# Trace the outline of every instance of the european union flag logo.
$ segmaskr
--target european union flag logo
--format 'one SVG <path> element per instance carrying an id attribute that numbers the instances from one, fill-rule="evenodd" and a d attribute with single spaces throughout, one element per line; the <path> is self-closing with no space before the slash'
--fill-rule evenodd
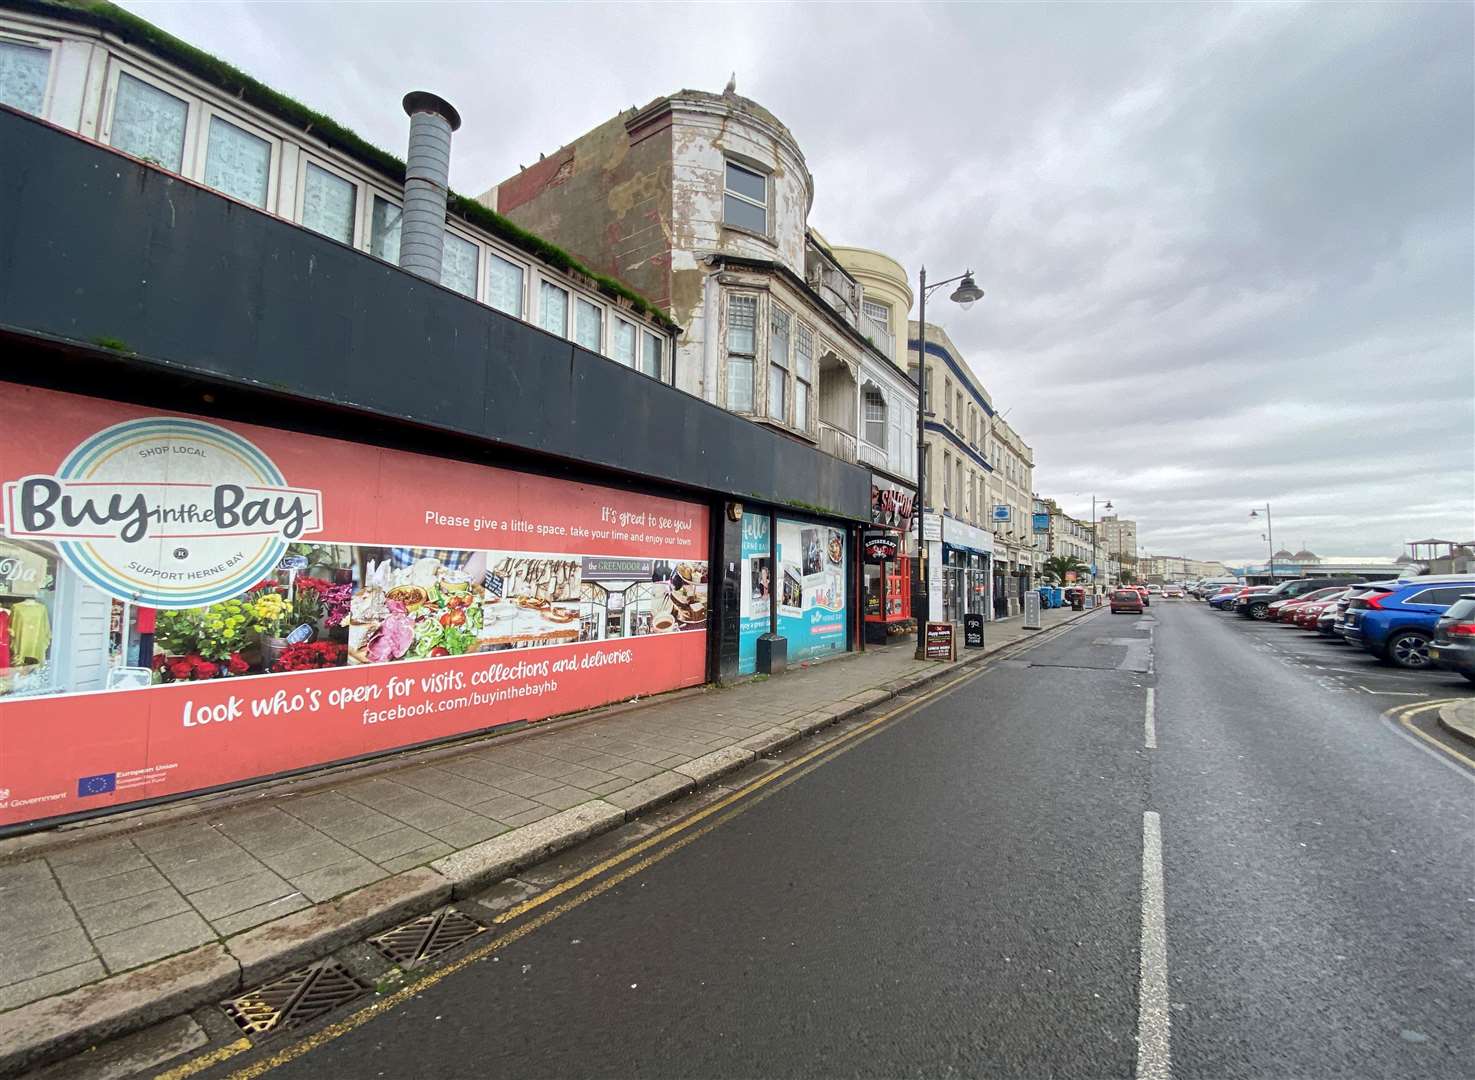
<path id="1" fill-rule="evenodd" d="M 116 790 L 117 772 L 113 772 L 79 778 L 77 785 L 77 791 L 78 797 L 85 797 L 114 792 Z"/>

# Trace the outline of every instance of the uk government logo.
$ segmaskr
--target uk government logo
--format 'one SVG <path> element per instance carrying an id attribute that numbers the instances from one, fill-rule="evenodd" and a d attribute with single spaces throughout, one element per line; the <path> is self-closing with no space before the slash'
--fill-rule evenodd
<path id="1" fill-rule="evenodd" d="M 68 566 L 110 596 L 158 609 L 183 609 L 214 603 L 243 593 L 273 570 L 291 541 L 321 531 L 322 501 L 319 490 L 290 486 L 274 462 L 244 437 L 212 423 L 179 418 L 152 417 L 121 423 L 100 431 L 70 452 L 53 475 L 33 475 L 3 484 L 4 533 L 14 539 L 53 540 Z"/>

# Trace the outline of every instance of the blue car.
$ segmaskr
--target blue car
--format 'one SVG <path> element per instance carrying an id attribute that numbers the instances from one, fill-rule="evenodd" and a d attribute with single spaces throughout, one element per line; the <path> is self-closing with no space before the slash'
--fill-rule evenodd
<path id="1" fill-rule="evenodd" d="M 1348 642 L 1362 647 L 1384 662 L 1408 669 L 1427 669 L 1433 665 L 1428 651 L 1439 617 L 1464 594 L 1470 592 L 1475 575 L 1420 577 L 1399 582 L 1390 591 L 1372 591 L 1352 598 L 1345 615 L 1341 633 Z"/>

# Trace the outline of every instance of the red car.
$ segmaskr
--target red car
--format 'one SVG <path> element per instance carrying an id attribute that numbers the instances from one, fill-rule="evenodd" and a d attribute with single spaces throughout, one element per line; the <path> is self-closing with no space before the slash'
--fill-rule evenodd
<path id="1" fill-rule="evenodd" d="M 1294 621 L 1297 614 L 1305 605 L 1319 602 L 1334 594 L 1339 594 L 1345 591 L 1345 587 L 1337 586 L 1317 590 L 1297 597 L 1271 603 L 1269 607 L 1269 618 L 1289 623 Z"/>
<path id="2" fill-rule="evenodd" d="M 1110 609 L 1112 613 L 1124 612 L 1142 614 L 1144 610 L 1144 601 L 1140 592 L 1132 588 L 1121 588 L 1113 591 L 1110 597 Z"/>
<path id="3" fill-rule="evenodd" d="M 1348 589 L 1336 589 L 1329 595 L 1301 605 L 1294 610 L 1292 620 L 1296 626 L 1316 632 L 1319 618 L 1329 608 L 1335 608 L 1338 601 L 1348 594 Z"/>

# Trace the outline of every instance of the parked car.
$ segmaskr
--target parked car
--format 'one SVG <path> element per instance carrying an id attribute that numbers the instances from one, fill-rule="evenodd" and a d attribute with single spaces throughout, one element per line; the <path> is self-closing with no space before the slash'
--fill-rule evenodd
<path id="1" fill-rule="evenodd" d="M 1227 604 L 1222 606 L 1222 610 L 1239 613 L 1253 598 L 1269 594 L 1273 590 L 1273 586 L 1263 585 L 1261 586 L 1249 586 L 1243 587 L 1233 594 L 1233 599 Z"/>
<path id="2" fill-rule="evenodd" d="M 1455 603 L 1448 608 L 1436 623 L 1433 638 L 1428 648 L 1429 659 L 1438 667 L 1458 673 L 1471 682 L 1475 682 L 1475 592 L 1464 592 Z"/>
<path id="3" fill-rule="evenodd" d="M 1209 598 L 1208 603 L 1213 607 L 1222 611 L 1232 611 L 1234 603 L 1242 595 L 1257 589 L 1265 589 L 1269 587 L 1248 587 L 1232 585 L 1223 587 L 1220 591 Z"/>
<path id="4" fill-rule="evenodd" d="M 1352 644 L 1359 645 L 1384 662 L 1411 669 L 1424 669 L 1431 666 L 1428 649 L 1441 615 L 1471 589 L 1475 574 L 1454 577 L 1428 576 L 1399 582 L 1396 588 L 1384 592 L 1370 591 L 1354 598 L 1347 612 L 1345 636 Z"/>
<path id="5" fill-rule="evenodd" d="M 1201 599 L 1207 599 L 1223 589 L 1231 587 L 1238 589 L 1243 584 L 1236 580 L 1220 579 L 1205 579 L 1197 584 L 1191 592 Z"/>
<path id="6" fill-rule="evenodd" d="M 1349 589 L 1336 589 L 1326 596 L 1299 605 L 1295 610 L 1292 617 L 1294 624 L 1301 628 L 1314 631 L 1318 629 L 1318 624 L 1322 615 L 1330 609 L 1334 611 L 1337 601 L 1349 593 Z"/>
<path id="7" fill-rule="evenodd" d="M 1113 591 L 1110 597 L 1110 609 L 1113 614 L 1121 612 L 1142 614 L 1144 610 L 1144 603 L 1142 595 L 1138 590 L 1131 588 L 1121 588 Z"/>
<path id="8" fill-rule="evenodd" d="M 1400 578 L 1382 581 L 1370 582 L 1351 587 L 1347 596 L 1338 601 L 1336 612 L 1332 627 L 1332 635 L 1347 644 L 1346 632 L 1348 628 L 1347 614 L 1354 600 L 1365 595 L 1389 592 L 1401 583 Z"/>
<path id="9" fill-rule="evenodd" d="M 1237 614 L 1256 620 L 1264 620 L 1270 617 L 1269 607 L 1272 602 L 1284 599 L 1293 599 L 1329 586 L 1339 586 L 1344 587 L 1358 583 L 1358 578 L 1306 578 L 1281 583 L 1263 594 L 1236 606 Z"/>
<path id="10" fill-rule="evenodd" d="M 1299 597 L 1278 600 L 1271 603 L 1269 607 L 1269 616 L 1283 622 L 1292 622 L 1300 609 L 1308 603 L 1312 603 L 1325 597 L 1342 591 L 1342 586 L 1333 586 L 1305 594 Z"/>

